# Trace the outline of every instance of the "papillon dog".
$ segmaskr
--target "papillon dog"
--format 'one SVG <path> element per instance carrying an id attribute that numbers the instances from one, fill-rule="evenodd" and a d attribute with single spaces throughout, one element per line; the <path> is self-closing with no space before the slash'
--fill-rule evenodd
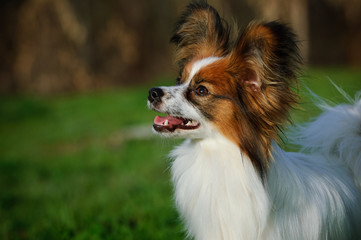
<path id="1" fill-rule="evenodd" d="M 296 138 L 302 149 L 299 153 L 286 152 L 278 146 L 280 130 L 289 120 L 289 111 L 299 100 L 294 88 L 297 83 L 301 61 L 298 49 L 296 36 L 289 27 L 278 22 L 252 23 L 237 37 L 231 28 L 207 2 L 190 2 L 179 21 L 170 42 L 175 43 L 176 59 L 180 72 L 175 86 L 150 88 L 148 99 L 149 108 L 165 115 L 154 118 L 153 130 L 162 136 L 186 138 L 185 142 L 172 151 L 171 172 L 174 185 L 174 199 L 187 230 L 188 236 L 197 240 L 270 239 L 274 240 L 361 239 L 361 101 L 355 100 L 352 104 L 325 108 L 324 113 L 313 122 L 301 127 Z"/>

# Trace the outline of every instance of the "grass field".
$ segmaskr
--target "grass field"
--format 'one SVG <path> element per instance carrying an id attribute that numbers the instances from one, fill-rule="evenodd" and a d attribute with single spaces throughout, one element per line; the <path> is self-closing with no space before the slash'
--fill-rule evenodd
<path id="1" fill-rule="evenodd" d="M 169 179 L 167 152 L 180 140 L 168 140 L 152 137 L 145 133 L 149 132 L 155 114 L 146 108 L 147 86 L 127 89 L 105 91 L 94 93 L 51 97 L 17 96 L 0 97 L 0 239 L 53 239 L 167 239 L 183 239 L 182 227 L 172 201 L 172 189 Z M 337 103 L 342 102 L 343 98 L 329 82 L 328 77 L 352 96 L 361 88 L 361 71 L 341 68 L 328 68 L 309 71 L 303 79 L 307 86 L 316 93 Z M 310 102 L 302 87 L 300 93 L 303 97 L 301 106 L 304 110 L 295 110 L 292 115 L 296 122 L 307 120 L 319 112 Z M 172 82 L 163 79 L 154 84 L 171 84 Z"/>

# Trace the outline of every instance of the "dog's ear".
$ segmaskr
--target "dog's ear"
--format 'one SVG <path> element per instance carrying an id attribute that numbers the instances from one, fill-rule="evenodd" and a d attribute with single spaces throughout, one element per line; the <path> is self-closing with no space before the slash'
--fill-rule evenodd
<path id="1" fill-rule="evenodd" d="M 229 61 L 229 71 L 233 77 L 237 91 L 240 109 L 244 114 L 244 118 L 247 119 L 250 127 L 243 129 L 240 144 L 252 159 L 262 159 L 258 161 L 261 170 L 268 164 L 262 161 L 270 156 L 271 140 L 277 140 L 279 131 L 282 128 L 285 121 L 289 120 L 289 109 L 298 102 L 298 96 L 293 88 L 297 86 L 297 79 L 301 62 L 295 34 L 285 25 L 275 22 L 269 23 L 251 23 L 245 30 L 231 52 L 227 57 Z M 256 143 L 260 145 L 256 147 L 248 145 Z M 258 150 L 252 152 L 252 148 Z"/>
<path id="2" fill-rule="evenodd" d="M 230 29 L 227 23 L 222 19 L 214 8 L 206 3 L 206 1 L 202 1 L 198 2 L 193 2 L 188 5 L 177 24 L 174 34 L 170 41 L 176 45 L 176 61 L 181 70 L 181 72 L 186 64 L 196 58 L 200 58 L 212 56 L 223 56 L 229 53 L 229 39 Z"/>
<path id="3" fill-rule="evenodd" d="M 271 85 L 289 85 L 297 79 L 300 63 L 302 62 L 299 54 L 299 50 L 297 45 L 296 36 L 288 26 L 277 22 L 270 22 L 268 23 L 252 23 L 248 26 L 240 37 L 236 46 L 231 55 L 232 62 L 238 65 L 241 71 L 244 85 L 249 87 L 254 91 L 259 91 L 266 86 Z"/>

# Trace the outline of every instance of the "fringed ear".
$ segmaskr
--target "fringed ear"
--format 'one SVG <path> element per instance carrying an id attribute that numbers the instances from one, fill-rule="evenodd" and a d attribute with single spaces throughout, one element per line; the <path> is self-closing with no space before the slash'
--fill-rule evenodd
<path id="1" fill-rule="evenodd" d="M 232 75 L 237 87 L 240 109 L 243 114 L 243 118 L 248 120 L 248 127 L 243 130 L 240 142 L 241 147 L 252 159 L 262 159 L 257 161 L 261 169 L 266 169 L 267 163 L 262 161 L 270 157 L 271 146 L 272 140 L 277 140 L 279 132 L 283 125 L 289 118 L 289 111 L 292 106 L 298 102 L 298 96 L 292 87 L 296 87 L 297 79 L 301 62 L 295 34 L 285 25 L 275 22 L 261 24 L 251 23 L 240 37 L 236 45 L 228 57 L 230 66 L 229 71 Z M 247 145 L 257 142 L 257 151 L 251 150 L 256 148 Z"/>
<path id="2" fill-rule="evenodd" d="M 288 26 L 277 22 L 270 22 L 260 24 L 252 23 L 249 25 L 240 37 L 238 42 L 232 54 L 233 61 L 238 63 L 242 68 L 242 72 L 245 72 L 244 80 L 244 84 L 250 86 L 253 90 L 257 91 L 268 85 L 290 85 L 297 77 L 301 60 L 298 47 L 297 48 L 296 36 Z"/>
<path id="3" fill-rule="evenodd" d="M 176 45 L 176 61 L 181 71 L 187 63 L 198 57 L 200 58 L 212 56 L 218 56 L 218 57 L 226 55 L 229 51 L 229 41 L 230 29 L 227 23 L 222 19 L 220 17 L 216 10 L 205 1 L 198 2 L 193 2 L 189 4 L 177 24 L 174 34 L 170 41 Z"/>

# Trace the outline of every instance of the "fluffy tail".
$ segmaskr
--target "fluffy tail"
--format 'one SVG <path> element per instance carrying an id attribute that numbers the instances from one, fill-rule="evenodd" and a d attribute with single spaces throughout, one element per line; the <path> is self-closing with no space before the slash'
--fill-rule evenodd
<path id="1" fill-rule="evenodd" d="M 317 119 L 298 129 L 298 136 L 296 139 L 296 143 L 300 145 L 304 150 L 314 152 L 322 152 L 322 153 L 335 156 L 346 163 L 353 175 L 356 183 L 361 190 L 361 101 L 360 97 L 357 97 L 358 100 L 353 100 L 349 97 L 345 97 L 352 103 L 339 105 L 335 107 L 323 106 L 324 111 Z"/>

